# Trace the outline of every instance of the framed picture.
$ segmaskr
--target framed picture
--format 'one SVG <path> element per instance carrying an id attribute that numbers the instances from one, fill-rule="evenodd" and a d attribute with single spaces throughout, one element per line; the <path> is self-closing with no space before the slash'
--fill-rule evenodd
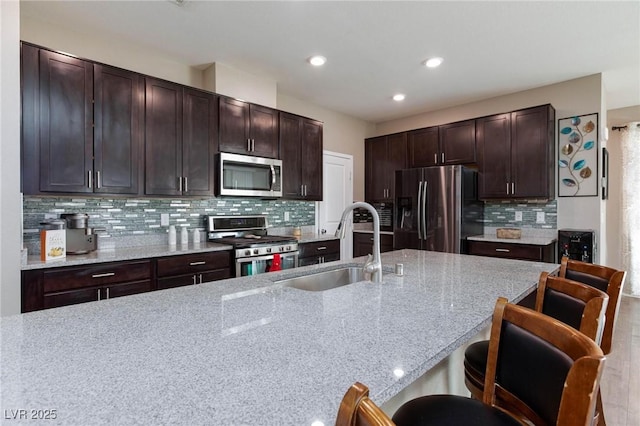
<path id="1" fill-rule="evenodd" d="M 562 197 L 589 196 L 598 196 L 598 189 L 600 182 L 598 171 L 598 112 L 586 115 L 558 119 L 558 195 Z"/>
<path id="2" fill-rule="evenodd" d="M 602 150 L 602 190 L 601 195 L 602 193 L 602 199 L 604 200 L 608 199 L 608 179 L 609 163 L 609 159 L 608 150 L 603 147 Z"/>

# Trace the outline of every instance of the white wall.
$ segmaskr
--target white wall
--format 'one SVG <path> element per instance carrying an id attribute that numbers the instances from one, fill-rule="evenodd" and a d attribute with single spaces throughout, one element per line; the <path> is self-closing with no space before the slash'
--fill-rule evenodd
<path id="1" fill-rule="evenodd" d="M 600 129 L 604 125 L 602 119 L 604 115 L 602 93 L 602 78 L 600 74 L 590 76 L 472 103 L 446 109 L 377 124 L 376 134 L 380 135 L 441 124 L 514 110 L 549 103 L 553 105 L 556 111 L 556 121 L 561 118 L 598 112 L 600 118 L 599 123 Z M 557 228 L 595 229 L 598 239 L 600 236 L 601 223 L 600 216 L 600 196 L 596 197 L 557 197 L 558 215 Z M 597 252 L 595 262 L 601 261 Z"/>
<path id="2" fill-rule="evenodd" d="M 277 85 L 276 81 L 242 71 L 220 63 L 214 63 L 204 71 L 203 77 L 204 85 L 204 89 L 220 94 L 240 99 L 257 104 L 273 108 L 277 108 Z"/>
<path id="3" fill-rule="evenodd" d="M 329 151 L 352 155 L 354 159 L 354 200 L 364 201 L 364 139 L 372 135 L 376 127 L 371 123 L 323 108 L 278 92 L 278 109 L 309 117 L 324 122 L 323 135 L 324 139 L 323 148 Z"/>
<path id="4" fill-rule="evenodd" d="M 20 283 L 21 203 L 19 183 L 20 167 L 20 79 L 19 55 L 20 7 L 19 2 L 2 0 L 0 4 L 0 224 L 0 294 L 0 316 L 15 314 L 20 312 Z"/>

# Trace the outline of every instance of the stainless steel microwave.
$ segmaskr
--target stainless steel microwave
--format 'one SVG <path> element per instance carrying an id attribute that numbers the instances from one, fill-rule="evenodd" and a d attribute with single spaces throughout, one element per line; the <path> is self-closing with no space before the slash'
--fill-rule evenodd
<path id="1" fill-rule="evenodd" d="M 227 196 L 241 196 L 264 197 L 270 198 L 275 197 L 282 197 L 282 161 L 277 159 L 266 158 L 225 153 L 219 153 L 217 162 L 218 170 L 218 182 L 216 195 Z"/>

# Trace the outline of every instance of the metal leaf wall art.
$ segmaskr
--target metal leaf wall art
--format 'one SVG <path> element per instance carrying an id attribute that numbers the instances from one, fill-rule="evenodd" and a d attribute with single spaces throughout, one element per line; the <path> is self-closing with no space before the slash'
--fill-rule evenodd
<path id="1" fill-rule="evenodd" d="M 566 118 L 558 120 L 558 128 L 559 158 L 558 162 L 559 172 L 559 196 L 597 196 L 597 164 L 598 113 Z"/>

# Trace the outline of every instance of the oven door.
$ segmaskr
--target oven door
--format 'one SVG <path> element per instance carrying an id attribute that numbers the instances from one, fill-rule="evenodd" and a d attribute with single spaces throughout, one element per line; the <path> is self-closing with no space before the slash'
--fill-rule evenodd
<path id="1" fill-rule="evenodd" d="M 236 259 L 236 277 L 255 275 L 268 272 L 268 269 L 271 265 L 273 259 L 273 255 L 267 255 L 265 256 L 261 256 L 241 258 Z M 299 251 L 294 252 L 280 253 L 281 261 L 281 269 L 290 269 L 298 267 L 298 261 Z"/>

